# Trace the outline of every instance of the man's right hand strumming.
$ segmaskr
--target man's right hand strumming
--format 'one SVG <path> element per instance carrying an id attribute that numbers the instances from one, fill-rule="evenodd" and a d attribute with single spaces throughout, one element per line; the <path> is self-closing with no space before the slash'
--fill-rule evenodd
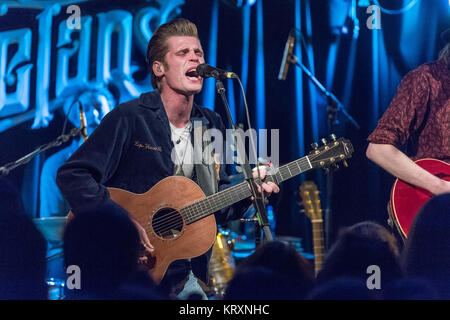
<path id="1" fill-rule="evenodd" d="M 151 244 L 146 232 L 146 230 L 141 226 L 139 222 L 133 219 L 131 219 L 135 225 L 137 229 L 142 243 L 146 250 L 147 251 L 151 254 L 154 250 L 154 248 L 152 244 Z"/>

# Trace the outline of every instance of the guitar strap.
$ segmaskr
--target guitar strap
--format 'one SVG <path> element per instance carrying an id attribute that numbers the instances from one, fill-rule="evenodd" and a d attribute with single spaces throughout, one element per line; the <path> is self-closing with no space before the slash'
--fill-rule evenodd
<path id="1" fill-rule="evenodd" d="M 193 129 L 194 163 L 194 169 L 197 182 L 206 196 L 216 193 L 218 190 L 218 182 L 216 178 L 216 165 L 213 157 L 211 153 L 211 138 L 207 131 L 207 126 L 204 121 L 193 120 Z"/>

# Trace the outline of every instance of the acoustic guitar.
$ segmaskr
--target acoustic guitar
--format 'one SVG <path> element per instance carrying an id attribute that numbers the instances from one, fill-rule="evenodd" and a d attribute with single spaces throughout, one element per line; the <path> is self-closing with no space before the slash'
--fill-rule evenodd
<path id="1" fill-rule="evenodd" d="M 433 195 L 428 191 L 405 182 L 399 179 L 396 179 L 391 190 L 391 194 L 389 204 L 388 203 L 389 214 L 394 222 L 400 234 L 404 239 L 407 238 L 412 223 L 416 215 L 420 209 Z M 444 180 L 450 181 L 450 164 L 443 161 L 430 158 L 415 161 L 416 164 L 436 176 Z"/>
<path id="2" fill-rule="evenodd" d="M 147 266 L 150 275 L 156 283 L 160 282 L 170 264 L 176 260 L 193 258 L 201 255 L 209 250 L 215 242 L 217 225 L 213 213 L 251 196 L 251 191 L 246 181 L 206 197 L 202 190 L 194 181 L 182 176 L 170 176 L 160 181 L 149 190 L 141 195 L 117 188 L 108 188 L 111 198 L 129 212 L 130 216 L 143 226 L 154 249 L 151 261 Z M 272 181 L 278 184 L 288 179 L 315 168 L 324 168 L 337 167 L 339 162 L 346 164 L 346 159 L 350 158 L 353 152 L 353 147 L 350 141 L 344 138 L 338 138 L 319 147 L 315 144 L 315 149 L 306 156 L 277 168 L 274 173 L 266 176 L 265 181 Z"/>
<path id="3" fill-rule="evenodd" d="M 301 184 L 299 191 L 302 200 L 302 204 L 305 210 L 306 216 L 310 219 L 312 226 L 313 240 L 314 258 L 315 274 L 317 275 L 322 268 L 323 264 L 324 254 L 324 246 L 323 223 L 322 211 L 320 201 L 319 192 L 315 183 L 311 181 L 306 181 Z"/>

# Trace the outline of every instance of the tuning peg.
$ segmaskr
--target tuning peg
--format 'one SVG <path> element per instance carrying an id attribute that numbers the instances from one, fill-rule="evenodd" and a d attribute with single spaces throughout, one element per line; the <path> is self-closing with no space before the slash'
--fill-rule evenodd
<path id="1" fill-rule="evenodd" d="M 311 147 L 315 150 L 319 149 L 317 148 L 319 147 L 317 142 L 313 142 L 311 145 Z"/>
<path id="2" fill-rule="evenodd" d="M 331 141 L 336 141 L 337 138 L 335 134 L 330 134 L 329 137 Z"/>
<path id="3" fill-rule="evenodd" d="M 322 138 L 321 141 L 323 144 L 324 145 L 326 145 L 328 143 L 326 139 L 324 138 Z"/>

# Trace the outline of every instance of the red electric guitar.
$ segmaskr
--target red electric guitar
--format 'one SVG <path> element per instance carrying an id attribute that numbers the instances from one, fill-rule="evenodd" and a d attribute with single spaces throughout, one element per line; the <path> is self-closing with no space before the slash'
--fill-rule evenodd
<path id="1" fill-rule="evenodd" d="M 396 179 L 391 191 L 391 196 L 389 204 L 389 213 L 392 219 L 395 223 L 402 237 L 407 238 L 411 225 L 420 208 L 432 197 L 432 194 L 426 190 L 412 185 L 398 179 Z M 450 181 L 450 164 L 443 161 L 429 158 L 418 160 L 415 163 L 432 174 L 444 180 Z"/>

